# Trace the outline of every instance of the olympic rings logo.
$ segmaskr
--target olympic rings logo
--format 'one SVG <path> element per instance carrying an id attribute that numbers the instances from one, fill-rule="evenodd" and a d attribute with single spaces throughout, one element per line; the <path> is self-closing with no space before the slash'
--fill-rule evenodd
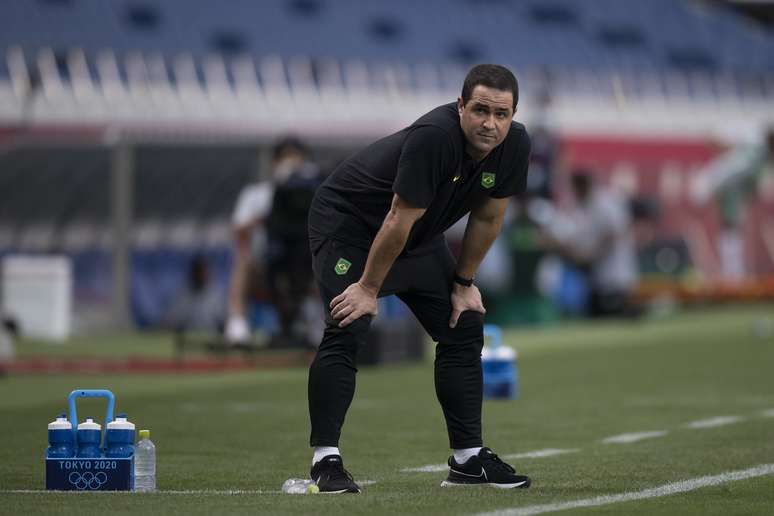
<path id="1" fill-rule="evenodd" d="M 89 471 L 82 473 L 76 472 L 71 472 L 68 477 L 68 482 L 79 490 L 86 490 L 87 488 L 91 490 L 97 490 L 104 484 L 107 482 L 107 474 L 104 472 L 99 472 L 95 474 Z"/>

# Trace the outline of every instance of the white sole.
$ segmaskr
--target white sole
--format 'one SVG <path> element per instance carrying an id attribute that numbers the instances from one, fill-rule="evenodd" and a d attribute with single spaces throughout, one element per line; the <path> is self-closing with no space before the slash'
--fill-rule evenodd
<path id="1" fill-rule="evenodd" d="M 445 480 L 440 483 L 440 487 L 458 487 L 481 486 L 488 486 L 500 489 L 509 489 L 521 487 L 525 485 L 526 481 L 508 484 L 484 483 L 456 483 Z"/>

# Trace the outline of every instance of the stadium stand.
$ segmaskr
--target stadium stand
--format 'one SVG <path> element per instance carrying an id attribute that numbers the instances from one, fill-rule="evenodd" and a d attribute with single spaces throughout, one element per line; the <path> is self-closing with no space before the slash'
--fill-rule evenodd
<path id="1" fill-rule="evenodd" d="M 92 53 L 107 47 L 121 54 L 132 52 L 161 52 L 166 55 L 189 53 L 198 57 L 214 53 L 228 56 L 247 54 L 256 56 L 275 54 L 285 59 L 301 55 L 375 61 L 393 60 L 396 55 L 409 62 L 490 60 L 510 63 L 517 67 L 528 65 L 575 67 L 601 69 L 628 66 L 707 68 L 751 72 L 770 71 L 774 57 L 774 37 L 758 30 L 735 14 L 715 6 L 667 0 L 636 2 L 606 0 L 537 2 L 529 1 L 431 0 L 417 3 L 406 0 L 396 0 L 388 6 L 378 3 L 363 4 L 355 0 L 303 0 L 231 1 L 227 10 L 204 0 L 159 0 L 148 2 L 102 2 L 98 0 L 10 1 L 3 6 L 3 29 L 0 44 L 7 48 L 16 45 L 32 50 L 50 46 L 58 52 L 80 47 Z M 490 37 L 469 37 L 472 19 L 489 28 Z"/>
<path id="2" fill-rule="evenodd" d="M 522 84 L 519 120 L 534 120 L 541 95 L 551 96 L 553 123 L 567 134 L 645 134 L 665 139 L 674 135 L 729 140 L 746 136 L 774 122 L 774 32 L 717 2 L 658 0 L 441 0 L 373 2 L 354 0 L 229 0 L 227 9 L 208 0 L 5 0 L 0 7 L 0 251 L 68 252 L 73 256 L 77 287 L 85 298 L 104 299 L 110 273 L 111 172 L 114 166 L 113 145 L 120 140 L 133 145 L 133 233 L 137 292 L 151 292 L 198 248 L 210 249 L 220 277 L 228 267 L 229 214 L 239 188 L 254 176 L 260 148 L 282 133 L 295 132 L 310 140 L 317 149 L 326 146 L 348 149 L 399 128 L 430 107 L 455 99 L 469 63 L 487 61 L 510 65 Z M 675 160 L 668 155 L 640 158 L 653 171 L 636 177 L 655 192 L 655 177 L 665 175 L 652 163 Z M 575 157 L 601 159 L 592 137 Z M 708 157 L 703 155 L 680 161 L 680 175 Z M 137 309 L 138 320 L 153 323 L 153 309 Z M 610 157 L 607 168 L 613 171 L 622 159 Z M 41 131 L 50 131 L 51 141 L 39 142 Z"/>
<path id="3" fill-rule="evenodd" d="M 774 96 L 774 35 L 718 4 L 661 0 L 642 2 L 604 0 L 539 2 L 535 1 L 431 0 L 420 3 L 398 0 L 389 4 L 314 0 L 231 1 L 227 10 L 204 0 L 159 0 L 148 2 L 102 2 L 98 0 L 14 0 L 2 5 L 0 44 L 6 57 L 0 72 L 6 96 L 9 82 L 19 101 L 39 74 L 45 100 L 43 110 L 56 120 L 73 113 L 61 97 L 72 94 L 80 101 L 79 115 L 88 110 L 96 120 L 107 111 L 131 118 L 147 110 L 157 117 L 173 116 L 180 110 L 202 116 L 234 117 L 239 111 L 231 101 L 235 94 L 242 105 L 281 106 L 293 99 L 303 105 L 321 98 L 332 103 L 349 101 L 364 91 L 387 96 L 421 90 L 446 95 L 455 91 L 467 63 L 485 61 L 506 63 L 527 76 L 548 68 L 555 77 L 554 89 L 572 94 L 618 94 L 654 96 L 735 95 L 741 88 L 766 97 Z M 471 20 L 487 28 L 487 35 L 471 34 Z M 536 81 L 523 81 L 529 89 Z"/>

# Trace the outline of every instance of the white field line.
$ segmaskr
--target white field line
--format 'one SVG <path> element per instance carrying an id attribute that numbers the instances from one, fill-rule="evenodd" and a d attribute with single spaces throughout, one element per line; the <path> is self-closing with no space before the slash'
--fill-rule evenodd
<path id="1" fill-rule="evenodd" d="M 701 429 L 712 428 L 737 423 L 742 421 L 746 418 L 739 416 L 721 416 L 717 417 L 695 421 L 684 426 L 693 429 Z"/>
<path id="2" fill-rule="evenodd" d="M 761 415 L 764 417 L 774 417 L 774 408 L 770 409 L 768 409 L 761 411 Z"/>
<path id="3" fill-rule="evenodd" d="M 578 449 L 552 449 L 535 450 L 535 451 L 513 454 L 503 455 L 502 458 L 507 459 L 516 459 L 539 458 L 547 457 L 561 454 L 578 452 Z M 401 472 L 407 473 L 424 472 L 424 473 L 445 471 L 449 468 L 448 464 L 432 464 L 418 467 L 401 469 Z"/>
<path id="4" fill-rule="evenodd" d="M 643 440 L 662 437 L 669 433 L 663 429 L 658 431 L 649 431 L 633 433 L 629 433 L 612 436 L 601 439 L 600 442 L 607 444 L 627 444 L 637 442 Z"/>
<path id="5" fill-rule="evenodd" d="M 504 455 L 503 459 L 520 459 L 541 458 L 564 454 L 580 452 L 580 449 L 560 449 L 548 448 L 550 449 L 535 450 L 535 451 L 520 453 Z"/>
<path id="6" fill-rule="evenodd" d="M 670 483 L 657 487 L 634 492 L 599 496 L 592 498 L 582 499 L 565 502 L 528 506 L 481 513 L 477 516 L 527 516 L 585 507 L 594 507 L 612 504 L 667 496 L 734 481 L 774 474 L 774 464 L 763 464 L 746 469 L 728 472 Z"/>

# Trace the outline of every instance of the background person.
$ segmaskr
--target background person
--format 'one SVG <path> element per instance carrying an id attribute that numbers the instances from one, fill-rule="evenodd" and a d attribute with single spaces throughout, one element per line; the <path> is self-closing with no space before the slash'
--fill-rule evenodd
<path id="1" fill-rule="evenodd" d="M 273 147 L 271 179 L 250 184 L 241 192 L 233 214 L 235 241 L 234 265 L 230 282 L 228 320 L 226 327 L 226 340 L 233 343 L 246 342 L 250 337 L 250 327 L 247 315 L 247 303 L 254 293 L 265 288 L 278 314 L 280 333 L 272 339 L 271 344 L 277 346 L 295 345 L 303 346 L 308 344 L 307 329 L 301 319 L 303 304 L 313 287 L 306 226 L 309 205 L 314 192 L 323 179 L 319 167 L 309 160 L 309 154 L 305 145 L 296 137 L 285 137 Z"/>
<path id="2" fill-rule="evenodd" d="M 757 192 L 758 185 L 766 175 L 774 172 L 774 128 L 769 128 L 761 142 L 733 146 L 695 172 L 691 192 L 693 200 L 699 204 L 707 204 L 714 199 L 718 207 L 721 221 L 721 229 L 718 239 L 718 252 L 722 279 L 739 282 L 749 276 L 744 238 L 744 221 L 748 205 Z"/>
<path id="3" fill-rule="evenodd" d="M 634 310 L 631 297 L 639 279 L 638 265 L 629 204 L 625 198 L 610 189 L 595 182 L 591 173 L 585 170 L 576 170 L 571 176 L 571 190 L 575 204 L 569 213 L 557 216 L 545 229 L 541 237 L 542 245 L 548 250 L 554 251 L 584 272 L 588 282 L 589 291 L 587 306 L 588 314 L 595 317 L 632 314 Z"/>

